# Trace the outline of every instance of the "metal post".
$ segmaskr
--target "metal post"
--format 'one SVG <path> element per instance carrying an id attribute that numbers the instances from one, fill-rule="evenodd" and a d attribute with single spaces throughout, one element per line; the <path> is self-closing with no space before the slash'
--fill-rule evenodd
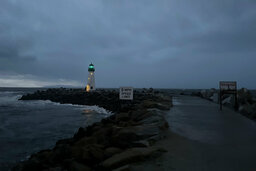
<path id="1" fill-rule="evenodd" d="M 235 110 L 238 111 L 238 96 L 237 98 L 238 94 L 236 90 L 235 97 Z"/>
<path id="2" fill-rule="evenodd" d="M 221 89 L 219 94 L 221 95 L 219 97 L 220 109 L 222 112 L 222 94 Z"/>

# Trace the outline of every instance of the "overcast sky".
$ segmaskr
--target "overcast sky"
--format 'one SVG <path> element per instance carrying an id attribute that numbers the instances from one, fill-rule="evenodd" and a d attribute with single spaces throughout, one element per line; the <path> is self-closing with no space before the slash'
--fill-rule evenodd
<path id="1" fill-rule="evenodd" d="M 256 88 L 256 0 L 250 0 L 24 0 L 0 0 L 0 87 L 9 86 L 44 86 L 63 85 L 84 87 L 87 81 L 88 65 L 92 62 L 96 69 L 95 74 L 97 87 L 117 87 L 122 86 L 168 88 L 206 88 L 217 87 L 220 80 L 237 80 L 240 87 Z"/>

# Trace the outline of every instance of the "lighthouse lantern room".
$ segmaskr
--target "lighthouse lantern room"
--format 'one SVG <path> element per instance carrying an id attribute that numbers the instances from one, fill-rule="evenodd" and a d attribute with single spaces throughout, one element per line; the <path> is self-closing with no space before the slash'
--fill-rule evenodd
<path id="1" fill-rule="evenodd" d="M 88 92 L 93 91 L 96 89 L 95 86 L 95 79 L 94 75 L 95 69 L 93 64 L 92 63 L 89 65 L 88 72 L 89 72 L 88 75 L 88 79 L 86 87 L 86 91 Z"/>

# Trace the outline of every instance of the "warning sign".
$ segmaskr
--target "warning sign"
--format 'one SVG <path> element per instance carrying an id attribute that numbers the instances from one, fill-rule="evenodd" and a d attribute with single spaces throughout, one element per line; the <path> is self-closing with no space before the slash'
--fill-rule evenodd
<path id="1" fill-rule="evenodd" d="M 133 88 L 131 87 L 120 87 L 119 98 L 121 100 L 133 100 Z"/>

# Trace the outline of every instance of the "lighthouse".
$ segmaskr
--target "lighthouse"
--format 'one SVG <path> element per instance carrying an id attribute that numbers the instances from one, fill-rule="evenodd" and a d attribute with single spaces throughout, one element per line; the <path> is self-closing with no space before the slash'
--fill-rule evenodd
<path id="1" fill-rule="evenodd" d="M 93 91 L 96 89 L 95 86 L 95 80 L 94 73 L 95 69 L 93 64 L 92 63 L 89 65 L 88 72 L 89 72 L 88 75 L 88 79 L 86 87 L 86 91 L 88 92 Z"/>

